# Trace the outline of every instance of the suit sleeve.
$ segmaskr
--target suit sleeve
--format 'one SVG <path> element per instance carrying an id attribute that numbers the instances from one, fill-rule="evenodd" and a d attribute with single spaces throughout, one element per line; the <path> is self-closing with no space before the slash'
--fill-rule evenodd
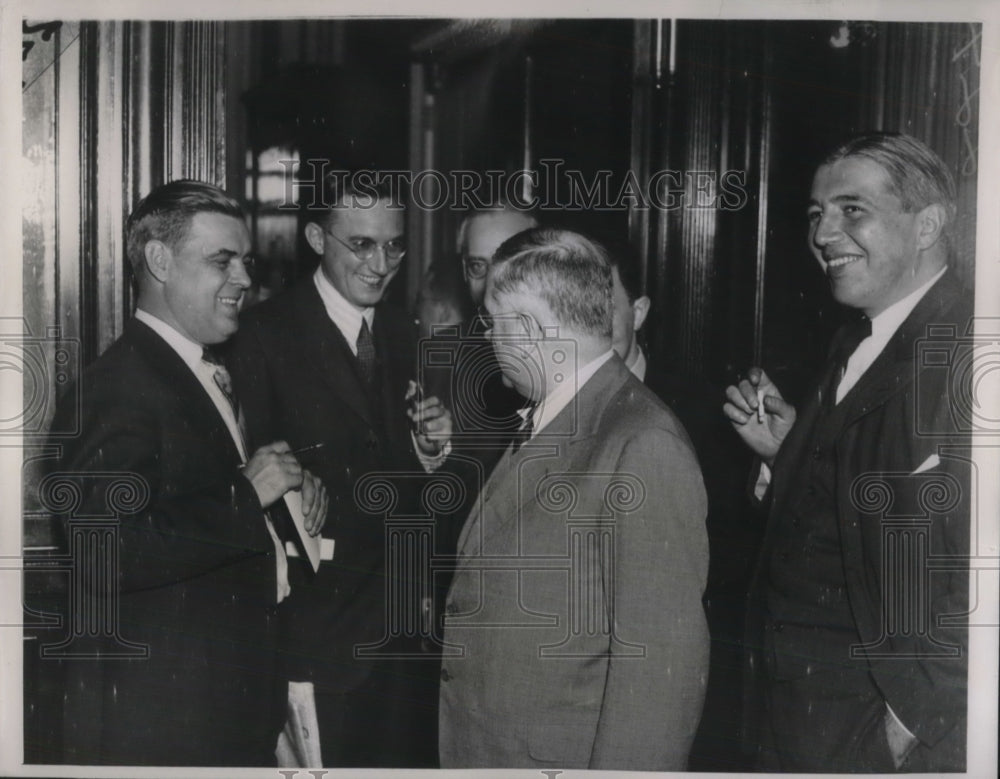
<path id="1" fill-rule="evenodd" d="M 709 637 L 701 599 L 707 582 L 708 544 L 705 524 L 707 505 L 701 474 L 690 448 L 681 438 L 665 429 L 649 429 L 626 443 L 616 470 L 618 476 L 635 477 L 645 490 L 644 498 L 635 510 L 616 514 L 614 570 L 604 570 L 605 597 L 611 601 L 614 637 L 626 643 L 645 647 L 643 657 L 630 656 L 624 645 L 613 642 L 600 717 L 590 765 L 590 769 L 685 770 L 690 747 L 701 714 L 708 672 Z"/>
<path id="2" fill-rule="evenodd" d="M 121 592 L 170 585 L 251 555 L 268 553 L 270 546 L 263 510 L 250 482 L 234 467 L 206 468 L 204 481 L 188 491 L 176 491 L 164 482 L 164 435 L 172 435 L 154 410 L 155 400 L 145 399 L 125 382 L 110 381 L 85 393 L 80 435 L 66 444 L 60 464 L 61 475 L 75 484 L 79 494 L 79 507 L 63 520 L 118 514 L 118 581 Z M 115 494 L 133 504 L 114 510 Z M 138 484 L 137 492 L 129 496 L 129 486 Z M 192 446 L 204 445 L 205 441 L 191 441 Z"/>

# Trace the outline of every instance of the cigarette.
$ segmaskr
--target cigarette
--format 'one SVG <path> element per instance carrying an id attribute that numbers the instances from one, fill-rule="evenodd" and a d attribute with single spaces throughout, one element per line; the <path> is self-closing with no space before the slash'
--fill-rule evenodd
<path id="1" fill-rule="evenodd" d="M 765 421 L 764 394 L 762 389 L 758 388 L 757 391 L 757 414 L 758 422 L 762 423 Z"/>

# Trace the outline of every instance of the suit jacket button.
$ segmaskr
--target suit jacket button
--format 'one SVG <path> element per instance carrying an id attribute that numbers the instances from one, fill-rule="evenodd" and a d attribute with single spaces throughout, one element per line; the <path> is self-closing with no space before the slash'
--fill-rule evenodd
<path id="1" fill-rule="evenodd" d="M 812 456 L 814 460 L 820 460 L 823 454 L 821 446 L 816 446 L 812 452 Z"/>
<path id="2" fill-rule="evenodd" d="M 447 668 L 442 668 L 441 673 L 441 681 L 447 682 L 451 680 L 451 676 Z"/>

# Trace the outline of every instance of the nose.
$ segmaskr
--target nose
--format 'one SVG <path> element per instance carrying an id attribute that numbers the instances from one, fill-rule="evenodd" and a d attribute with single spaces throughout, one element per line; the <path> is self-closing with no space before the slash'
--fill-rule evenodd
<path id="1" fill-rule="evenodd" d="M 243 289 L 248 289 L 252 283 L 246 264 L 241 258 L 235 258 L 230 262 L 228 279 L 230 283 Z"/>
<path id="2" fill-rule="evenodd" d="M 812 243 L 817 247 L 821 248 L 837 240 L 842 232 L 839 219 L 835 213 L 823 211 L 814 222 L 812 226 Z"/>
<path id="3" fill-rule="evenodd" d="M 375 273 L 382 275 L 388 274 L 389 268 L 389 262 L 383 245 L 376 246 L 372 255 L 368 261 L 369 268 Z"/>

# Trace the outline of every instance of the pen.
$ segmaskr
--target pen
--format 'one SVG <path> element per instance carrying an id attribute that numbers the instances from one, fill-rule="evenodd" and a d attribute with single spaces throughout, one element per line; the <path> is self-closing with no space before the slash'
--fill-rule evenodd
<path id="1" fill-rule="evenodd" d="M 305 453 L 323 448 L 324 444 L 323 442 L 317 443 L 299 448 L 292 451 L 291 454 L 295 455 L 299 455 Z"/>
<path id="2" fill-rule="evenodd" d="M 762 424 L 765 420 L 764 397 L 763 390 L 759 388 L 757 390 L 757 403 L 758 401 L 757 412 L 758 422 Z"/>

